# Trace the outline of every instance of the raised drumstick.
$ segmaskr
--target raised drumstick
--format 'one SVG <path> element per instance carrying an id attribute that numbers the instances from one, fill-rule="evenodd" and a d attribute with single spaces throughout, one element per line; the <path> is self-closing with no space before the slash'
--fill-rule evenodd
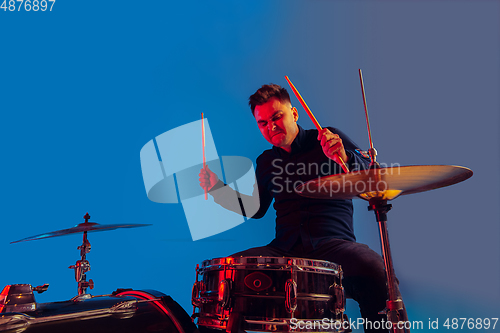
<path id="1" fill-rule="evenodd" d="M 367 125 L 369 140 L 370 146 L 369 153 L 371 161 L 371 165 L 377 165 L 378 167 L 378 162 L 377 164 L 376 159 L 377 152 L 373 145 L 369 120 L 367 106 L 365 92 L 363 78 L 361 69 L 359 69 L 358 68 L 360 81 L 363 100 Z"/>
<path id="2" fill-rule="evenodd" d="M 203 160 L 203 167 L 205 170 L 206 165 L 205 148 L 205 139 L 204 120 L 204 116 L 202 111 L 201 115 L 202 123 L 202 142 Z M 205 200 L 207 200 L 208 199 L 207 194 L 207 188 L 204 189 L 205 196 Z"/>
<path id="3" fill-rule="evenodd" d="M 290 86 L 293 92 L 297 98 L 316 127 L 318 131 L 319 131 L 323 130 L 321 126 L 314 116 L 302 97 L 298 91 L 286 75 L 285 78 Z M 343 160 L 338 153 L 336 153 L 337 159 L 341 162 L 341 166 L 344 172 L 348 174 L 349 170 L 347 166 Z"/>

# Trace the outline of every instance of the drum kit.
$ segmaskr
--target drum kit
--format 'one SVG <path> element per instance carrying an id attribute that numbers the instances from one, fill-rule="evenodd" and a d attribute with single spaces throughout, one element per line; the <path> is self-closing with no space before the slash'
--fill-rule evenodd
<path id="1" fill-rule="evenodd" d="M 340 266 L 326 261 L 279 257 L 230 257 L 206 260 L 196 270 L 196 279 L 192 292 L 193 318 L 198 318 L 198 326 L 230 332 L 247 331 L 278 332 L 294 331 L 303 332 L 349 332 L 348 317 L 344 314 L 345 306 L 345 298 L 342 283 L 342 270 Z M 402 299 L 397 297 L 393 264 L 387 229 L 387 213 L 393 205 L 386 203 L 400 195 L 422 192 L 455 184 L 465 180 L 472 176 L 472 170 L 463 167 L 442 165 L 430 166 L 410 166 L 395 168 L 379 168 L 372 156 L 372 169 L 323 177 L 303 184 L 296 188 L 297 193 L 310 198 L 348 199 L 361 198 L 369 202 L 368 209 L 374 211 L 379 227 L 382 250 L 386 272 L 388 291 L 388 299 L 386 303 L 386 314 L 393 332 L 411 332 L 404 324 L 408 320 Z M 293 324 L 298 322 L 317 323 L 318 327 L 298 329 Z M 324 325 L 325 318 L 329 319 L 328 324 Z M 343 190 L 338 191 L 339 183 Z M 365 191 L 370 188 L 374 191 Z"/>
<path id="2" fill-rule="evenodd" d="M 143 224 L 122 224 L 102 225 L 89 221 L 90 217 L 88 213 L 84 216 L 85 222 L 71 228 L 25 238 L 14 243 L 67 235 L 77 233 L 83 233 L 83 243 L 78 247 L 82 258 L 69 268 L 74 269 L 75 279 L 78 284 L 78 295 L 67 301 L 50 303 L 36 303 L 33 291 L 40 293 L 47 290 L 48 285 L 33 287 L 28 284 L 17 284 L 6 286 L 0 294 L 0 332 L 115 332 L 222 332 L 235 333 L 245 331 L 278 332 L 350 332 L 345 309 L 345 297 L 342 285 L 342 268 L 337 264 L 325 261 L 302 258 L 272 257 L 226 257 L 207 260 L 196 266 L 196 276 L 191 296 L 194 313 L 190 316 L 173 299 L 158 291 L 146 290 L 119 289 L 108 295 L 93 296 L 87 293 L 88 288 L 93 289 L 94 282 L 86 279 L 86 274 L 91 268 L 86 256 L 91 247 L 86 233 L 100 231 L 147 226 Z M 402 195 L 417 193 L 452 185 L 472 177 L 472 171 L 464 167 L 441 165 L 390 167 L 380 167 L 376 160 L 377 152 L 373 146 L 367 118 L 370 141 L 369 157 L 371 161 L 369 169 L 328 176 L 309 181 L 296 188 L 297 193 L 306 197 L 336 200 L 359 198 L 368 201 L 368 209 L 374 211 L 379 228 L 382 250 L 386 272 L 388 291 L 386 310 L 388 321 L 392 323 L 391 332 L 410 332 L 405 328 L 399 328 L 397 323 L 407 320 L 402 299 L 397 297 L 395 277 L 387 228 L 387 214 L 393 205 L 386 203 Z M 300 321 L 323 324 L 313 327 L 296 325 Z M 362 85 L 366 116 L 366 102 Z M 329 320 L 325 328 L 325 319 Z"/>

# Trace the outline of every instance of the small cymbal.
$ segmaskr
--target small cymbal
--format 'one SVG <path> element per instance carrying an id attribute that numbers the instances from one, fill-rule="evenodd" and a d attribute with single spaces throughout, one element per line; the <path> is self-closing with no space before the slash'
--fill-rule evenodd
<path id="1" fill-rule="evenodd" d="M 351 199 L 357 197 L 367 200 L 374 198 L 378 198 L 386 200 L 391 200 L 401 195 L 412 194 L 435 189 L 452 185 L 465 180 L 471 177 L 473 173 L 470 169 L 458 166 L 438 165 L 425 165 L 421 166 L 405 166 L 364 170 L 342 174 L 331 175 L 312 180 L 298 186 L 294 190 L 300 195 L 311 198 L 332 199 Z"/>
<path id="2" fill-rule="evenodd" d="M 120 228 L 130 228 L 148 226 L 152 224 L 115 224 L 101 225 L 97 223 L 93 222 L 84 222 L 86 223 L 81 223 L 72 228 L 60 230 L 33 236 L 16 241 L 11 242 L 11 244 L 21 242 L 48 238 L 55 237 L 63 236 L 76 233 L 85 232 L 105 231 L 112 230 Z"/>

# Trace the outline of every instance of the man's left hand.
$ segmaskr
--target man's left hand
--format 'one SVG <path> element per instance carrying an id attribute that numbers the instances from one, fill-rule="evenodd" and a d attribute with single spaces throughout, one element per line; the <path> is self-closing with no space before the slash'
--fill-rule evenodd
<path id="1" fill-rule="evenodd" d="M 342 163 L 338 160 L 337 155 L 341 157 L 346 164 L 348 161 L 348 157 L 346 153 L 343 145 L 342 140 L 339 135 L 333 133 L 329 130 L 327 128 L 323 128 L 318 134 L 318 138 L 321 142 L 320 143 L 322 147 L 323 151 L 327 157 L 333 160 L 338 164 L 342 165 Z"/>

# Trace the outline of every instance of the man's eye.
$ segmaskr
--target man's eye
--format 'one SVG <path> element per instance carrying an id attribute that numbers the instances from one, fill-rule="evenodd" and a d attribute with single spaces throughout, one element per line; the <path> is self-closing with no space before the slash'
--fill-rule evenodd
<path id="1" fill-rule="evenodd" d="M 263 122 L 260 122 L 259 125 L 260 127 L 264 127 L 267 126 L 267 123 Z"/>
<path id="2" fill-rule="evenodd" d="M 278 115 L 272 118 L 273 121 L 276 121 L 282 118 L 282 114 L 281 114 L 279 115 Z"/>

